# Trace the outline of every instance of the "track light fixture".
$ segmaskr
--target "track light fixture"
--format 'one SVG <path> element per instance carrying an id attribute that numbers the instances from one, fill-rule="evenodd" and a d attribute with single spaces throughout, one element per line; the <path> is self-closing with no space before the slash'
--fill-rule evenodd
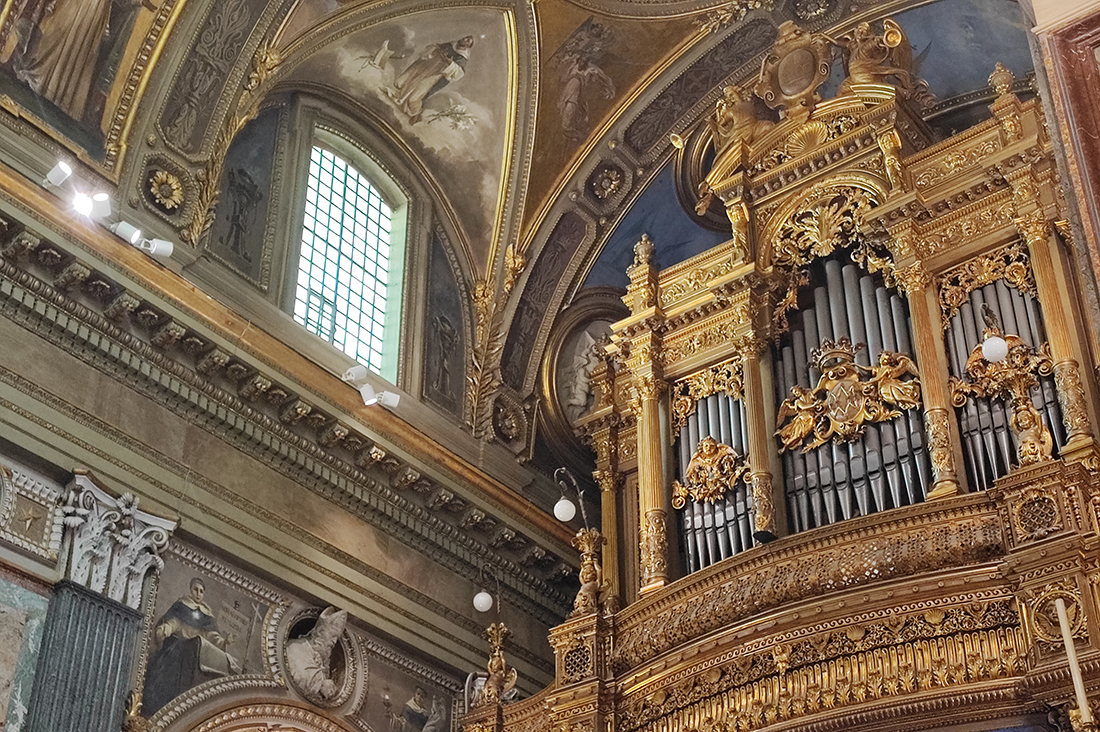
<path id="1" fill-rule="evenodd" d="M 174 247 L 173 242 L 161 239 L 151 239 L 143 238 L 133 245 L 139 249 L 154 257 L 161 258 L 167 258 L 171 257 Z"/>
<path id="2" fill-rule="evenodd" d="M 72 167 L 63 161 L 58 161 L 52 169 L 47 174 L 42 182 L 42 186 L 48 188 L 61 186 L 72 174 Z"/>
<path id="3" fill-rule="evenodd" d="M 394 392 L 384 391 L 378 391 L 367 381 L 370 372 L 364 365 L 358 365 L 348 369 L 342 378 L 345 382 L 355 387 L 359 392 L 365 406 L 372 406 L 379 403 L 386 407 L 393 408 L 399 404 L 400 395 Z"/>
<path id="4" fill-rule="evenodd" d="M 125 221 L 119 221 L 109 227 L 110 231 L 133 246 L 137 246 L 143 237 L 141 229 Z"/>
<path id="5" fill-rule="evenodd" d="M 104 219 L 110 215 L 112 210 L 111 202 L 109 194 L 100 192 L 96 193 L 91 196 L 91 217 L 95 219 Z"/>

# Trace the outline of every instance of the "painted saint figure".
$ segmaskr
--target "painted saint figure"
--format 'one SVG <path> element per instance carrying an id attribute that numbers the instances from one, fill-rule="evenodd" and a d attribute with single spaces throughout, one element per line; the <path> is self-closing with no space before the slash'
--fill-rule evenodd
<path id="1" fill-rule="evenodd" d="M 178 599 L 156 623 L 153 635 L 154 649 L 150 657 L 143 693 L 143 714 L 149 718 L 178 695 L 204 681 L 241 672 L 241 667 L 237 660 L 225 650 L 233 637 L 223 637 L 219 631 L 213 612 L 204 599 L 205 585 L 202 579 L 195 577 L 189 583 L 189 594 Z"/>
<path id="2" fill-rule="evenodd" d="M 34 91 L 52 102 L 72 118 L 79 120 L 83 118 L 95 83 L 102 47 L 109 34 L 113 0 L 56 0 L 46 6 L 50 11 L 43 16 L 32 36 L 26 39 L 26 50 L 17 73 Z M 155 8 L 148 0 L 126 0 L 127 5 Z M 23 33 L 30 34 L 30 28 Z"/>
<path id="3" fill-rule="evenodd" d="M 413 125 L 421 120 L 425 100 L 452 82 L 461 79 L 464 75 L 470 51 L 474 44 L 474 37 L 470 35 L 453 42 L 429 45 L 394 81 L 393 85 L 385 87 L 386 94 L 408 115 Z"/>
<path id="4" fill-rule="evenodd" d="M 597 87 L 604 99 L 614 98 L 615 88 L 613 81 L 599 66 L 582 56 L 571 55 L 566 57 L 561 72 L 560 81 L 561 85 L 558 103 L 558 110 L 564 135 L 568 140 L 580 140 L 588 133 L 589 111 L 586 90 L 593 86 Z"/>

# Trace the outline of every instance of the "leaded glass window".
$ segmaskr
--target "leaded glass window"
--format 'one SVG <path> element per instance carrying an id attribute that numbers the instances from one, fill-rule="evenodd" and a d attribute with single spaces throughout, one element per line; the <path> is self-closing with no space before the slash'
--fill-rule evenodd
<path id="1" fill-rule="evenodd" d="M 341 157 L 324 148 L 315 146 L 311 155 L 294 309 L 295 320 L 378 374 L 382 371 L 384 332 L 391 265 L 390 237 L 392 211 L 375 186 Z"/>

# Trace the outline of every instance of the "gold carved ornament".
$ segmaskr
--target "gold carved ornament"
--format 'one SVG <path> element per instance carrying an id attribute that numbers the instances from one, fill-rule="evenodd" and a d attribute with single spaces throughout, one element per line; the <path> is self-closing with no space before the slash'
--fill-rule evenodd
<path id="1" fill-rule="evenodd" d="M 480 703 L 482 705 L 501 703 L 505 694 L 515 686 L 518 671 L 508 665 L 503 652 L 503 646 L 506 639 L 511 635 L 511 631 L 502 623 L 498 622 L 487 627 L 486 634 L 491 646 L 487 667 L 488 677 L 486 681 Z"/>
<path id="2" fill-rule="evenodd" d="M 688 498 L 694 501 L 714 502 L 722 498 L 737 481 L 744 480 L 749 467 L 744 457 L 732 447 L 718 442 L 710 435 L 701 440 L 685 472 L 685 482 L 673 481 L 672 508 L 683 509 Z"/>
<path id="3" fill-rule="evenodd" d="M 1021 465 L 1029 465 L 1051 458 L 1052 438 L 1030 398 L 1030 390 L 1039 383 L 1037 375 L 1049 375 L 1054 371 L 1048 344 L 1043 344 L 1037 351 L 1013 334 L 1002 334 L 998 323 L 987 305 L 983 305 L 983 315 L 987 326 L 982 340 L 994 336 L 1003 337 L 1008 347 L 1007 357 L 998 362 L 989 362 L 984 356 L 981 342 L 974 348 L 966 361 L 965 369 L 969 382 L 952 377 L 951 382 L 952 403 L 956 407 L 964 406 L 969 395 L 1009 400 L 1013 411 L 1010 420 L 1010 426 L 1017 441 L 1017 456 Z"/>
<path id="4" fill-rule="evenodd" d="M 950 320 L 961 305 L 969 301 L 969 296 L 972 291 L 1002 279 L 1021 292 L 1034 295 L 1036 291 L 1027 250 L 1017 242 L 992 252 L 971 259 L 947 271 L 939 277 L 940 303 L 942 315 L 942 325 L 945 330 L 949 327 Z"/>
<path id="5" fill-rule="evenodd" d="M 697 402 L 714 394 L 723 393 L 735 399 L 743 399 L 743 370 L 740 358 L 735 358 L 677 382 L 673 388 L 672 404 L 673 410 L 673 432 L 678 432 L 686 423 L 689 416 L 695 412 Z"/>
<path id="6" fill-rule="evenodd" d="M 866 423 L 887 421 L 901 415 L 901 410 L 914 409 L 920 405 L 920 384 L 915 363 L 908 356 L 888 351 L 880 352 L 878 365 L 868 368 L 854 362 L 855 352 L 864 347 L 862 343 L 854 346 L 846 336 L 838 341 L 825 340 L 811 355 L 814 367 L 823 373 L 817 386 L 811 390 L 797 385 L 791 388 L 791 396 L 780 405 L 777 420 L 780 426 L 776 433 L 781 442 L 781 451 L 793 450 L 800 447 L 804 453 L 830 441 L 850 442 L 864 434 Z"/>
<path id="7" fill-rule="evenodd" d="M 598 530 L 589 528 L 579 530 L 570 543 L 581 553 L 581 566 L 579 572 L 580 588 L 574 602 L 574 608 L 569 617 L 575 617 L 597 612 L 606 593 L 606 584 L 600 563 L 601 548 L 607 542 Z"/>

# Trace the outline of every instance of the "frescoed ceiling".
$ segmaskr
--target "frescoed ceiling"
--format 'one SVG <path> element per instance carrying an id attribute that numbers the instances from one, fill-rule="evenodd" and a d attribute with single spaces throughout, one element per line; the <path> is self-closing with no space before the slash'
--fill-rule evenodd
<path id="1" fill-rule="evenodd" d="M 296 93 L 331 103 L 400 154 L 425 195 L 416 202 L 458 274 L 465 324 L 464 382 L 472 386 L 460 423 L 477 439 L 483 439 L 499 415 L 488 396 L 506 392 L 517 413 L 533 414 L 544 356 L 561 312 L 595 288 L 606 294 L 623 287 L 633 245 L 644 232 L 654 238 L 658 263 L 665 268 L 727 237 L 723 216 L 702 218 L 693 211 L 695 193 L 676 169 L 670 134 L 689 135 L 703 125 L 726 85 L 752 86 L 783 22 L 840 39 L 860 22 L 894 17 L 909 36 L 918 71 L 933 98 L 924 119 L 945 135 L 988 115 L 988 76 L 997 60 L 1016 73 L 1018 89 L 1027 93 L 1033 64 L 1025 35 L 1029 22 L 1015 0 L 850 0 L 481 0 L 477 2 L 410 0 L 156 0 L 122 4 L 104 0 L 6 0 L 0 6 L 0 115 L 5 126 L 49 155 L 58 151 L 86 165 L 86 175 L 118 186 L 119 199 L 176 238 L 183 267 L 201 258 L 218 200 L 222 168 L 234 138 L 254 120 L 278 131 L 292 123 L 259 112 Z M 152 207 L 147 174 L 153 162 L 168 174 L 166 203 Z M 509 456 L 529 460 L 536 437 L 528 430 Z M 281 275 L 265 262 L 248 281 L 263 284 Z M 843 73 L 838 53 L 824 97 L 834 94 Z M 76 55 L 52 52 L 57 48 L 80 48 Z"/>

